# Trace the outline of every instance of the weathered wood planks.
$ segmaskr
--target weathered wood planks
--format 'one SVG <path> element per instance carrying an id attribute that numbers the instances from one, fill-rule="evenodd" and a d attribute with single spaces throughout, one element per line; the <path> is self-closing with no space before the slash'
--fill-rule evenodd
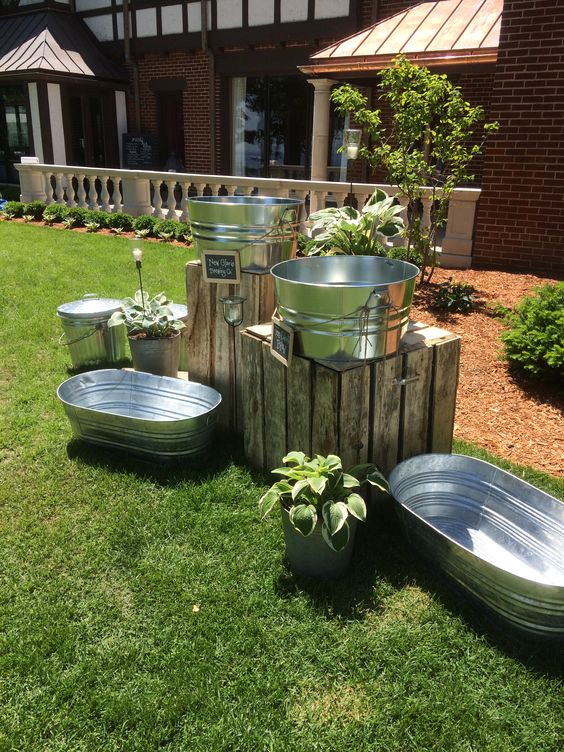
<path id="1" fill-rule="evenodd" d="M 294 357 L 288 369 L 272 357 L 269 348 L 269 326 L 250 327 L 241 333 L 244 368 L 242 380 L 243 394 L 243 432 L 246 457 L 253 465 L 267 470 L 279 465 L 284 454 L 292 450 L 300 450 L 308 454 L 338 453 L 346 466 L 369 461 L 374 462 L 387 474 L 401 459 L 428 451 L 451 451 L 460 345 L 458 337 L 444 330 L 412 323 L 397 355 L 369 363 L 336 369 L 327 364 Z"/>

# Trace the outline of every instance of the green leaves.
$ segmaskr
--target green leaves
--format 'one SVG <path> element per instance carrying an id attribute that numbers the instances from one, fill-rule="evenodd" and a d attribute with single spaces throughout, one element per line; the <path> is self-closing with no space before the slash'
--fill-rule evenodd
<path id="1" fill-rule="evenodd" d="M 317 522 L 317 514 L 316 507 L 311 504 L 301 504 L 291 508 L 289 511 L 289 517 L 290 521 L 296 530 L 303 535 L 306 536 L 310 535 L 313 531 Z"/>
<path id="2" fill-rule="evenodd" d="M 262 519 L 271 511 L 277 501 L 283 501 L 285 508 L 289 510 L 289 517 L 292 524 L 302 535 L 310 535 L 320 517 L 322 521 L 322 534 L 328 545 L 335 550 L 340 550 L 348 541 L 350 532 L 347 520 L 349 514 L 361 521 L 366 521 L 366 505 L 361 496 L 353 490 L 361 486 L 363 482 L 367 481 L 387 491 L 387 481 L 373 463 L 366 463 L 352 467 L 349 472 L 343 472 L 341 459 L 336 455 L 308 457 L 303 452 L 290 452 L 283 459 L 291 465 L 277 468 L 271 472 L 284 477 L 268 490 L 259 501 L 259 510 Z"/>
<path id="3" fill-rule="evenodd" d="M 146 290 L 137 290 L 134 297 L 123 298 L 121 311 L 114 313 L 108 322 L 108 326 L 115 326 L 124 323 L 129 333 L 145 332 L 148 337 L 165 337 L 184 328 L 185 324 L 175 317 L 170 306 L 171 301 L 168 300 L 163 292 L 159 293 L 151 298 Z"/>

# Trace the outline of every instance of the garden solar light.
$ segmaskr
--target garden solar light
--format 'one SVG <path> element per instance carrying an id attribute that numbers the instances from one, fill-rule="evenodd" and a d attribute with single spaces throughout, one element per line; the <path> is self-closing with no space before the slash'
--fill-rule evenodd
<path id="1" fill-rule="evenodd" d="M 343 132 L 343 146 L 345 150 L 347 159 L 350 160 L 357 160 L 359 148 L 361 143 L 362 131 L 359 129 L 345 129 Z"/>
<path id="2" fill-rule="evenodd" d="M 143 243 L 142 239 L 135 238 L 129 242 L 132 249 L 132 255 L 135 261 L 135 264 L 138 271 L 142 305 L 144 306 L 144 295 L 143 291 L 141 269 L 142 265 L 143 249 Z"/>
<path id="3" fill-rule="evenodd" d="M 235 295 L 220 298 L 220 301 L 223 305 L 223 313 L 224 319 L 229 326 L 236 327 L 242 323 L 243 317 L 243 305 L 247 298 Z"/>

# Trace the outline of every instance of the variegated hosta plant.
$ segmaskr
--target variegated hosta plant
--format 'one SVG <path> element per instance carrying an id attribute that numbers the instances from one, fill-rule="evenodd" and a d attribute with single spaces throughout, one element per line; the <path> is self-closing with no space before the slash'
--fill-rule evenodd
<path id="1" fill-rule="evenodd" d="M 134 298 L 129 297 L 122 300 L 122 309 L 113 313 L 108 322 L 108 327 L 117 326 L 121 324 L 125 324 L 128 334 L 132 336 L 143 334 L 148 338 L 170 337 L 185 326 L 183 322 L 176 317 L 169 306 L 173 302 L 166 299 L 165 293 L 159 293 L 150 299 L 146 291 L 137 290 Z"/>
<path id="2" fill-rule="evenodd" d="M 361 521 L 366 520 L 366 504 L 357 491 L 363 483 L 368 482 L 388 493 L 388 484 L 381 472 L 371 463 L 354 466 L 345 472 L 340 458 L 336 455 L 320 456 L 311 459 L 301 452 L 293 451 L 282 459 L 288 466 L 275 469 L 273 473 L 284 477 L 268 490 L 259 501 L 260 515 L 264 519 L 279 501 L 288 512 L 290 521 L 294 528 L 304 536 L 310 535 L 320 520 L 322 536 L 329 547 L 336 551 L 343 549 L 348 542 L 350 535 L 348 519 L 349 514 Z"/>

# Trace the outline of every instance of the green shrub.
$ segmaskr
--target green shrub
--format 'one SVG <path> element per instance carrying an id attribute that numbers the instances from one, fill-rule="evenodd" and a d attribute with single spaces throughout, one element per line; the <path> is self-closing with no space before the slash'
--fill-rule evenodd
<path id="1" fill-rule="evenodd" d="M 162 239 L 167 240 L 173 239 L 175 236 L 176 229 L 179 223 L 175 220 L 166 219 L 156 220 L 154 227 L 154 234 Z"/>
<path id="2" fill-rule="evenodd" d="M 440 284 L 436 292 L 434 303 L 436 307 L 451 312 L 466 313 L 472 310 L 476 305 L 475 288 L 471 285 L 464 282 L 454 282 L 450 279 L 446 282 Z"/>
<path id="3" fill-rule="evenodd" d="M 507 315 L 506 322 L 510 328 L 501 335 L 505 358 L 511 365 L 529 375 L 537 378 L 545 375 L 564 376 L 564 281 L 553 285 L 547 284 L 536 288 L 533 295 L 522 298 L 516 306 L 513 312 Z"/>
<path id="4" fill-rule="evenodd" d="M 192 241 L 191 227 L 190 223 L 181 222 L 177 222 L 175 230 L 175 237 L 177 241 L 182 242 L 191 243 Z"/>
<path id="5" fill-rule="evenodd" d="M 121 213 L 108 214 L 107 225 L 110 229 L 125 232 L 131 231 L 133 228 L 133 218 L 130 214 Z"/>
<path id="6" fill-rule="evenodd" d="M 86 210 L 85 219 L 85 227 L 87 223 L 95 223 L 101 228 L 107 227 L 108 219 L 110 215 L 106 212 L 101 210 Z"/>
<path id="7" fill-rule="evenodd" d="M 89 210 L 81 207 L 63 207 L 62 220 L 64 222 L 68 220 L 72 220 L 73 222 L 72 226 L 76 226 L 83 227 L 88 219 Z"/>
<path id="8" fill-rule="evenodd" d="M 414 247 L 407 247 L 399 246 L 390 248 L 386 253 L 387 257 L 404 261 L 411 263 L 419 267 L 421 267 L 423 263 L 423 254 Z"/>
<path id="9" fill-rule="evenodd" d="M 152 235 L 154 234 L 154 227 L 157 220 L 155 217 L 148 215 L 142 215 L 133 219 L 133 230 L 143 236 Z"/>
<path id="10" fill-rule="evenodd" d="M 32 216 L 35 221 L 38 221 L 42 219 L 43 213 L 46 207 L 45 203 L 41 201 L 34 201 L 24 204 L 22 217 L 24 215 Z"/>
<path id="11" fill-rule="evenodd" d="M 67 207 L 63 205 L 59 204 L 50 204 L 44 209 L 43 214 L 43 219 L 47 224 L 59 223 L 63 221 Z"/>
<path id="12" fill-rule="evenodd" d="M 8 218 L 19 218 L 23 216 L 25 203 L 24 205 L 22 202 L 16 201 L 9 201 L 3 206 L 2 213 Z"/>

